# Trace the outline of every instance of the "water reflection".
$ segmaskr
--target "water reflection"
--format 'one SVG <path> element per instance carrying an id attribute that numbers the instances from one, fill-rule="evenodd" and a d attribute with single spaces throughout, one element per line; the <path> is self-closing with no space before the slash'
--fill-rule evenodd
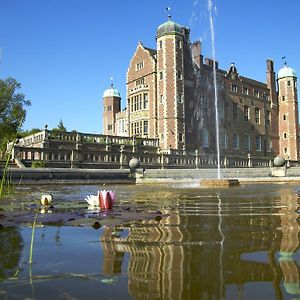
<path id="1" fill-rule="evenodd" d="M 105 242 L 107 239 L 111 237 L 112 232 L 111 232 L 109 227 L 105 227 L 104 230 L 102 237 L 102 243 L 101 241 L 103 252 L 103 264 L 102 262 L 103 273 L 106 275 L 110 275 L 122 273 L 122 264 L 124 256 L 124 252 L 122 251 L 118 251 L 115 247 L 115 243 Z"/>
<path id="2" fill-rule="evenodd" d="M 252 197 L 245 197 L 245 195 L 236 195 L 237 200 L 231 195 L 223 194 L 207 197 L 199 197 L 195 194 L 188 197 L 182 196 L 177 199 L 175 204 L 161 212 L 168 215 L 160 220 L 154 220 L 121 227 L 106 227 L 103 234 L 100 238 L 104 254 L 103 263 L 103 269 L 107 274 L 120 273 L 123 260 L 126 254 L 130 255 L 128 266 L 128 290 L 135 299 L 193 299 L 252 298 L 258 290 L 261 297 L 281 299 L 285 298 L 285 293 L 292 294 L 300 294 L 299 283 L 299 267 L 292 255 L 299 249 L 299 225 L 297 220 L 298 198 L 297 193 L 293 193 L 289 190 L 282 189 L 275 194 L 258 194 Z M 258 284 L 256 290 L 249 288 L 253 283 L 264 283 L 260 289 Z"/>
<path id="3" fill-rule="evenodd" d="M 0 230 L 0 269 L 0 280 L 13 276 L 17 271 L 23 248 L 23 243 L 21 235 L 18 229 L 14 228 L 4 228 Z"/>
<path id="4" fill-rule="evenodd" d="M 180 189 L 172 188 L 155 190 L 151 187 L 119 187 L 119 202 L 113 214 L 101 215 L 83 227 L 51 226 L 37 227 L 33 253 L 32 280 L 36 295 L 43 299 L 50 298 L 48 291 L 52 291 L 58 299 L 64 292 L 77 299 L 87 299 L 100 292 L 103 298 L 128 299 L 289 299 L 295 299 L 300 296 L 300 280 L 299 265 L 300 259 L 299 242 L 298 201 L 297 186 L 256 185 L 224 190 Z M 1 278 L 0 295 L 4 291 L 8 296 L 18 290 L 19 298 L 32 297 L 29 275 L 28 257 L 31 233 L 31 227 L 21 226 L 20 230 L 13 228 L 4 228 L 0 230 L 0 274 Z M 118 214 L 123 216 L 122 225 L 114 226 Z M 19 277 L 11 278 L 19 268 Z M 63 207 L 63 203 L 58 202 L 56 207 Z M 63 195 L 63 189 L 59 187 L 59 191 Z M 99 250 L 99 233 L 101 248 Z M 75 199 L 76 205 L 81 203 Z"/>
<path id="5" fill-rule="evenodd" d="M 279 263 L 283 276 L 283 285 L 287 293 L 293 295 L 300 294 L 300 283 L 299 268 L 298 263 L 294 260 L 293 255 L 299 248 L 299 235 L 300 227 L 297 219 L 299 215 L 297 211 L 299 207 L 298 202 L 298 194 L 289 194 L 287 190 L 283 190 L 281 194 L 281 201 L 284 206 L 281 211 L 281 222 L 282 238 L 280 247 L 279 258 Z"/>

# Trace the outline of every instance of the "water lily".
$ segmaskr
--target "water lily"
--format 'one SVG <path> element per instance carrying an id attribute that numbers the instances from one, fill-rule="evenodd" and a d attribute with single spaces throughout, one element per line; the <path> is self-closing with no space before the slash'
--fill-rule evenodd
<path id="1" fill-rule="evenodd" d="M 40 201 L 42 205 L 50 205 L 53 199 L 53 198 L 52 194 L 45 194 L 41 196 L 41 200 Z"/>
<path id="2" fill-rule="evenodd" d="M 90 195 L 86 196 L 85 200 L 87 201 L 90 206 L 98 206 L 102 209 L 106 210 L 107 209 L 111 209 L 115 202 L 116 196 L 115 191 L 109 190 L 98 190 L 98 191 L 97 195 Z"/>

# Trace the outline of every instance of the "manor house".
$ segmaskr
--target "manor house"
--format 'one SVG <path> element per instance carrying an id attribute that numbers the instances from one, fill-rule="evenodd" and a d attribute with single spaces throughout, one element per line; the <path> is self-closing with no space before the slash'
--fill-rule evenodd
<path id="1" fill-rule="evenodd" d="M 199 150 L 203 154 L 216 154 L 215 105 L 215 85 L 218 102 L 219 142 L 222 155 L 249 155 L 258 157 L 282 155 L 291 160 L 298 160 L 299 156 L 297 83 L 296 71 L 286 65 L 275 76 L 273 60 L 266 60 L 266 82 L 261 82 L 240 75 L 236 66 L 233 62 L 226 71 L 218 68 L 218 62 L 208 58 L 204 58 L 201 52 L 201 43 L 198 41 L 190 43 L 190 29 L 175 22 L 170 19 L 158 27 L 156 35 L 156 49 L 150 49 L 139 42 L 129 64 L 126 80 L 127 90 L 125 110 L 121 111 L 121 98 L 118 90 L 112 86 L 103 93 L 103 133 L 107 135 L 126 136 L 131 137 L 158 138 L 162 150 L 175 149 L 189 151 Z"/>

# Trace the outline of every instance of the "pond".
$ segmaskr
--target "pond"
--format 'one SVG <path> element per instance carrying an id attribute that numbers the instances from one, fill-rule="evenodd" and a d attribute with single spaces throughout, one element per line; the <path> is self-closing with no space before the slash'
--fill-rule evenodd
<path id="1" fill-rule="evenodd" d="M 295 184 L 249 184 L 227 189 L 201 189 L 195 186 L 147 185 L 116 185 L 103 187 L 116 190 L 117 200 L 113 210 L 105 212 L 90 209 L 84 199 L 87 194 L 95 194 L 103 186 L 39 186 L 17 187 L 14 195 L 1 200 L 0 225 L 0 299 L 92 299 L 197 299 L 300 299 L 300 265 L 298 207 L 300 188 Z M 43 211 L 37 204 L 42 193 L 53 193 L 53 208 Z M 32 224 L 37 211 L 32 257 L 33 263 L 29 264 Z"/>

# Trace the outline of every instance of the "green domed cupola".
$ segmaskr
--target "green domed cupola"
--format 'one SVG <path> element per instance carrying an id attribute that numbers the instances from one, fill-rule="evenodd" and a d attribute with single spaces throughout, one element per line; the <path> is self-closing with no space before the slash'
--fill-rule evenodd
<path id="1" fill-rule="evenodd" d="M 279 70 L 277 78 L 280 79 L 288 77 L 297 77 L 296 72 L 293 68 L 289 67 L 288 68 L 285 64 L 285 66 Z"/>
<path id="2" fill-rule="evenodd" d="M 121 98 L 119 91 L 113 87 L 113 85 L 112 83 L 110 88 L 105 90 L 103 94 L 103 98 L 108 97 L 117 97 Z"/>
<path id="3" fill-rule="evenodd" d="M 181 34 L 182 36 L 183 32 L 183 26 L 182 26 L 177 23 L 172 21 L 170 16 L 169 15 L 169 20 L 166 22 L 160 25 L 157 29 L 157 38 L 158 38 L 164 35 Z"/>

